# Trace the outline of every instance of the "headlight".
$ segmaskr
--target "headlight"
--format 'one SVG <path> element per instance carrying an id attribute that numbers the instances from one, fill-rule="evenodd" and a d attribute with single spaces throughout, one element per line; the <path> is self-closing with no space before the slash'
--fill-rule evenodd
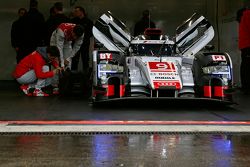
<path id="1" fill-rule="evenodd" d="M 123 72 L 123 66 L 116 65 L 110 64 L 99 64 L 99 70 L 103 72 Z"/>
<path id="2" fill-rule="evenodd" d="M 188 79 L 192 78 L 192 72 L 191 68 L 189 68 L 182 66 L 181 71 L 181 75 L 184 80 L 190 80 Z"/>
<path id="3" fill-rule="evenodd" d="M 203 73 L 208 74 L 228 74 L 229 72 L 229 67 L 227 66 L 207 66 L 209 67 L 204 67 L 202 68 L 203 72 Z"/>

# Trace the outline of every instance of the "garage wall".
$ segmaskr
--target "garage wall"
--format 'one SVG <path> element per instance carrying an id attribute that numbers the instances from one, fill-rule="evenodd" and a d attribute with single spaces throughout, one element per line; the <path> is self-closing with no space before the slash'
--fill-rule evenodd
<path id="1" fill-rule="evenodd" d="M 221 51 L 227 51 L 230 55 L 232 59 L 234 71 L 234 80 L 236 85 L 240 86 L 240 64 L 241 60 L 240 56 L 240 52 L 238 48 L 238 22 L 236 22 L 236 14 L 237 10 L 243 6 L 242 1 L 238 0 L 220 0 L 220 4 L 219 5 L 221 9 L 219 15 L 219 23 L 220 29 L 219 27 L 220 41 L 220 45 Z"/>
<path id="2" fill-rule="evenodd" d="M 64 3 L 65 13 L 69 15 L 75 5 L 82 5 L 88 13 L 89 17 L 93 20 L 97 19 L 105 11 L 109 10 L 124 22 L 132 32 L 134 24 L 141 16 L 141 12 L 145 9 L 150 9 L 152 19 L 156 22 L 157 27 L 162 28 L 164 33 L 168 34 L 170 37 L 174 37 L 176 27 L 195 12 L 199 13 L 207 17 L 216 30 L 216 10 L 217 0 L 186 0 L 188 1 L 179 0 L 118 0 L 60 0 Z M 10 0 L 6 1 L 0 1 L 0 34 L 1 38 L 0 43 L 0 80 L 12 80 L 11 73 L 15 66 L 15 51 L 11 48 L 10 41 L 10 30 L 12 22 L 17 18 L 17 10 L 21 7 L 28 8 L 29 0 Z M 220 26 L 219 28 L 221 49 L 226 50 L 231 53 L 237 54 L 236 44 L 233 48 L 230 44 L 224 44 L 224 42 L 232 39 L 236 40 L 236 26 L 234 22 L 234 14 L 240 4 L 235 0 L 219 0 L 220 6 L 219 4 L 220 11 L 219 18 Z M 49 9 L 57 0 L 39 0 L 39 9 L 44 15 L 47 18 L 49 14 Z M 219 38 L 215 37 L 212 43 L 217 46 Z M 237 58 L 236 62 L 239 63 Z"/>

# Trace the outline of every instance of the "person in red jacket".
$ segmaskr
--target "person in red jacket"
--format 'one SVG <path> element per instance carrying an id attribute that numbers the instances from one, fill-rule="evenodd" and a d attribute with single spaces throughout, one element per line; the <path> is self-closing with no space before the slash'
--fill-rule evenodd
<path id="1" fill-rule="evenodd" d="M 31 96 L 48 96 L 50 95 L 42 91 L 43 87 L 51 85 L 52 81 L 52 78 L 62 70 L 59 66 L 58 60 L 60 56 L 59 49 L 55 46 L 51 46 L 49 47 L 38 47 L 36 51 L 33 52 L 20 61 L 16 66 L 15 71 L 14 69 L 13 75 L 16 79 L 18 83 L 22 84 L 20 87 L 21 89 L 26 95 Z M 49 64 L 53 65 L 54 69 L 50 72 Z M 34 92 L 32 94 L 30 91 L 31 88 L 35 88 Z"/>
<path id="2" fill-rule="evenodd" d="M 245 10 L 243 10 L 241 17 L 239 20 L 239 38 L 238 42 L 239 48 L 241 51 L 241 61 L 240 72 L 241 82 L 241 86 L 243 93 L 248 94 L 250 93 L 250 78 L 249 74 L 250 70 L 250 9 L 247 7 L 250 6 L 250 1 L 248 0 L 246 0 L 244 6 L 245 4 Z"/>

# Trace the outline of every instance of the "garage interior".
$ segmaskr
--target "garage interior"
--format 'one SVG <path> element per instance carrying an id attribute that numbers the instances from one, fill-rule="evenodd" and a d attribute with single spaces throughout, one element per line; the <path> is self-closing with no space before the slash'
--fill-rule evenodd
<path id="1" fill-rule="evenodd" d="M 238 24 L 236 21 L 236 11 L 241 8 L 243 4 L 242 1 L 232 0 L 187 0 L 189 1 L 174 0 L 162 1 L 158 0 L 154 1 L 148 0 L 146 2 L 142 0 L 129 1 L 123 0 L 118 1 L 110 0 L 103 1 L 99 0 L 62 0 L 64 7 L 64 13 L 69 16 L 74 6 L 83 6 L 87 12 L 90 19 L 94 21 L 103 13 L 110 10 L 116 17 L 121 19 L 125 23 L 132 34 L 133 34 L 133 27 L 136 21 L 140 19 L 142 11 L 146 9 L 150 10 L 152 19 L 156 24 L 156 26 L 162 29 L 165 34 L 169 35 L 170 38 L 175 36 L 175 31 L 177 27 L 194 13 L 198 13 L 205 16 L 213 26 L 216 32 L 212 43 L 215 47 L 215 51 L 227 52 L 231 56 L 233 63 L 235 84 L 240 85 L 239 73 L 240 55 L 238 48 Z M 10 43 L 10 31 L 12 22 L 17 19 L 17 10 L 21 7 L 28 8 L 29 4 L 29 0 L 20 0 L 18 1 L 12 0 L 0 2 L 1 22 L 0 31 L 1 39 L 0 47 L 1 53 L 0 57 L 5 61 L 0 61 L 0 72 L 1 70 L 0 80 L 12 80 L 11 74 L 15 66 L 15 52 Z M 39 0 L 39 4 L 38 9 L 43 13 L 45 18 L 48 18 L 50 8 L 57 0 Z"/>
<path id="2" fill-rule="evenodd" d="M 28 8 L 30 0 L 9 0 L 0 2 L 0 34 L 1 38 L 0 45 L 0 73 L 0 144 L 0 161 L 3 166 L 134 166 L 138 167 L 165 166 L 248 166 L 250 160 L 247 156 L 250 150 L 249 133 L 250 118 L 249 105 L 249 95 L 243 95 L 237 89 L 234 99 L 236 103 L 231 106 L 222 107 L 211 103 L 200 104 L 196 101 L 191 104 L 187 101 L 181 104 L 160 102 L 136 105 L 122 103 L 113 108 L 107 106 L 99 108 L 93 108 L 86 97 L 74 97 L 60 98 L 56 97 L 42 98 L 25 97 L 19 89 L 11 75 L 16 63 L 16 52 L 11 46 L 10 37 L 11 25 L 18 17 L 17 12 L 20 7 Z M 94 21 L 104 12 L 110 11 L 124 22 L 132 35 L 135 22 L 139 20 L 144 9 L 150 9 L 151 17 L 157 27 L 162 29 L 165 34 L 174 37 L 176 28 L 194 13 L 198 13 L 206 17 L 214 27 L 215 37 L 210 43 L 215 46 L 214 51 L 227 52 L 231 56 L 233 64 L 234 80 L 235 88 L 240 87 L 239 69 L 241 60 L 238 45 L 238 24 L 236 20 L 236 13 L 243 5 L 243 0 L 164 0 L 136 0 L 132 1 L 126 0 L 60 0 L 64 5 L 64 13 L 69 16 L 74 6 L 81 6 L 85 8 L 90 19 Z M 38 8 L 48 19 L 50 7 L 59 0 L 39 0 Z"/>

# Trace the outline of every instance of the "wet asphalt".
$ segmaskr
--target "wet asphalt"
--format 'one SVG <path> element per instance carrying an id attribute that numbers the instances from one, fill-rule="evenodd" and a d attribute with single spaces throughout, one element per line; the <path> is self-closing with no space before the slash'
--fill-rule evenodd
<path id="1" fill-rule="evenodd" d="M 163 167 L 167 166 L 180 167 L 248 167 L 250 163 L 250 134 L 227 134 L 222 132 L 217 134 L 177 134 L 127 134 L 123 135 L 107 134 L 80 135 L 70 134 L 61 135 L 57 133 L 48 135 L 44 134 L 1 134 L 0 139 L 0 166 L 8 167 L 39 166 L 53 166 L 101 167 L 118 167 L 122 166 L 133 167 Z M 202 103 L 198 101 L 193 102 L 175 103 L 170 102 L 134 103 L 135 105 L 120 103 L 115 106 L 109 105 L 101 107 L 93 107 L 89 102 L 88 98 L 82 96 L 37 98 L 24 96 L 17 88 L 11 89 L 7 86 L 0 89 L 0 121 L 28 120 L 35 121 L 48 121 L 52 120 L 67 121 L 71 120 L 75 121 L 86 120 L 145 120 L 168 121 L 250 121 L 250 95 L 245 95 L 237 91 L 234 97 L 235 104 L 228 106 L 219 106 L 209 102 Z"/>
<path id="2" fill-rule="evenodd" d="M 48 97 L 26 97 L 19 89 L 15 88 L 16 89 L 0 89 L 0 121 L 13 120 L 30 120 L 34 121 L 37 120 L 41 121 L 48 120 L 93 120 L 146 120 L 169 121 L 183 121 L 181 120 L 190 121 L 246 121 L 250 120 L 250 95 L 245 95 L 239 92 L 235 92 L 234 101 L 237 104 L 227 105 L 221 105 L 208 101 L 198 101 L 200 100 L 178 102 L 174 101 L 149 101 L 145 102 L 141 100 L 123 103 L 124 101 L 112 103 L 108 103 L 107 105 L 94 107 L 90 103 L 88 98 L 83 96 L 78 95 L 67 97 L 54 96 Z"/>
<path id="3" fill-rule="evenodd" d="M 47 166 L 60 167 L 64 166 L 79 167 L 169 167 L 219 167 L 249 167 L 250 161 L 250 135 L 205 134 L 156 135 L 153 134 L 149 135 L 91 135 L 87 136 L 61 135 L 50 136 L 42 135 L 13 135 L 0 137 L 0 164 L 5 167 L 42 166 Z"/>

